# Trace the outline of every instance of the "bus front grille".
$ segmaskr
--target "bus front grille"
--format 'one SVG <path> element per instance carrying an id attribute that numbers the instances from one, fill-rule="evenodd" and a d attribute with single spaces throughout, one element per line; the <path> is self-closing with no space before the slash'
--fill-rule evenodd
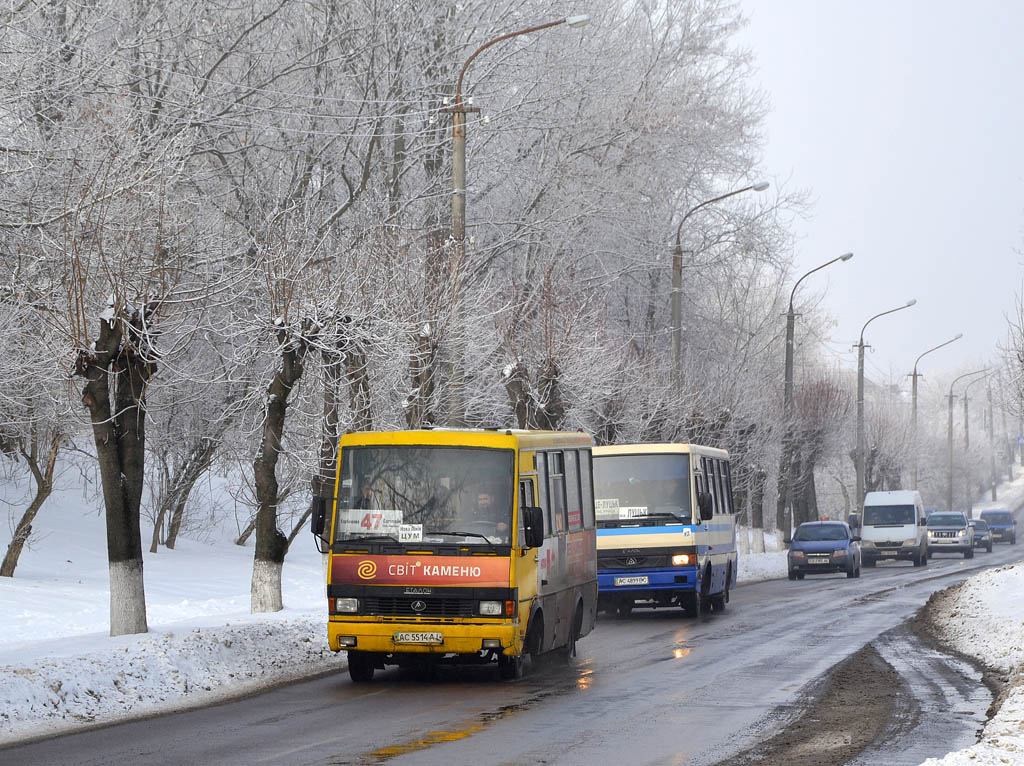
<path id="1" fill-rule="evenodd" d="M 626 555 L 620 556 L 598 556 L 598 569 L 623 569 L 659 567 L 665 567 L 670 565 L 670 557 L 666 555 Z"/>
<path id="2" fill-rule="evenodd" d="M 433 617 L 470 617 L 474 615 L 474 604 L 472 600 L 456 598 L 418 598 L 417 597 L 374 597 L 362 599 L 361 613 L 384 616 Z"/>

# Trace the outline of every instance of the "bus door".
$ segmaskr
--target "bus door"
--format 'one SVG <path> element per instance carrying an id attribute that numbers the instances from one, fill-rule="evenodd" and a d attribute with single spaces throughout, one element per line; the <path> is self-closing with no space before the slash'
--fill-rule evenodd
<path id="1" fill-rule="evenodd" d="M 524 549 L 525 532 L 522 508 L 538 505 L 535 485 L 536 477 L 524 477 L 519 480 L 519 492 L 518 537 L 520 554 L 515 557 L 516 575 L 516 584 L 519 594 L 519 619 L 524 636 L 532 604 L 539 592 L 540 578 L 538 565 L 543 549 Z M 525 550 L 525 555 L 521 552 Z"/>

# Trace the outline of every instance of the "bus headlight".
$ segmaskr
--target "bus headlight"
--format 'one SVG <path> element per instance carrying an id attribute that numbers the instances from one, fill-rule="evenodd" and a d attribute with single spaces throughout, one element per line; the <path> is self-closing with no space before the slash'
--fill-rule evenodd
<path id="1" fill-rule="evenodd" d="M 693 557 L 689 554 L 684 553 L 682 554 L 676 554 L 672 556 L 672 564 L 675 566 L 682 566 L 687 565 L 693 563 Z"/>
<path id="2" fill-rule="evenodd" d="M 502 616 L 504 609 L 504 603 L 500 601 L 479 601 L 479 614 L 486 616 Z"/>
<path id="3" fill-rule="evenodd" d="M 334 611 L 341 613 L 356 613 L 359 609 L 359 600 L 356 598 L 334 598 Z"/>

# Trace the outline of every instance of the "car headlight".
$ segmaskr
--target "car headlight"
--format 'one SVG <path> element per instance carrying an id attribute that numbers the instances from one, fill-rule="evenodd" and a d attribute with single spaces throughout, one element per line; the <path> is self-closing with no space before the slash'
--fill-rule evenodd
<path id="1" fill-rule="evenodd" d="M 671 561 L 674 566 L 680 566 L 687 565 L 693 562 L 693 557 L 689 554 L 677 554 L 673 555 Z"/>
<path id="2" fill-rule="evenodd" d="M 359 609 L 359 600 L 356 598 L 335 598 L 334 601 L 335 611 L 339 613 L 356 613 Z"/>
<path id="3" fill-rule="evenodd" d="M 967 531 L 965 530 L 959 530 L 958 533 L 958 537 L 963 537 L 967 536 Z"/>
<path id="4" fill-rule="evenodd" d="M 790 556 L 794 558 L 804 558 L 805 556 L 804 552 L 799 550 L 790 550 Z"/>
<path id="5" fill-rule="evenodd" d="M 832 557 L 843 557 L 849 554 L 846 549 L 837 549 L 832 552 Z"/>
<path id="6" fill-rule="evenodd" d="M 499 601 L 479 601 L 479 614 L 487 616 L 501 616 L 503 613 L 503 602 Z"/>

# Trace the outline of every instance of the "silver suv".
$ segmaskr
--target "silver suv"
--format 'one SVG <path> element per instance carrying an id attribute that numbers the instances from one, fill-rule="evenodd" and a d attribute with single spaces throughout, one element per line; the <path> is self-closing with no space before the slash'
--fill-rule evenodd
<path id="1" fill-rule="evenodd" d="M 949 552 L 962 553 L 966 560 L 974 557 L 974 530 L 969 524 L 966 515 L 961 512 L 935 512 L 928 516 L 927 521 L 928 542 L 929 550 L 931 554 Z"/>

